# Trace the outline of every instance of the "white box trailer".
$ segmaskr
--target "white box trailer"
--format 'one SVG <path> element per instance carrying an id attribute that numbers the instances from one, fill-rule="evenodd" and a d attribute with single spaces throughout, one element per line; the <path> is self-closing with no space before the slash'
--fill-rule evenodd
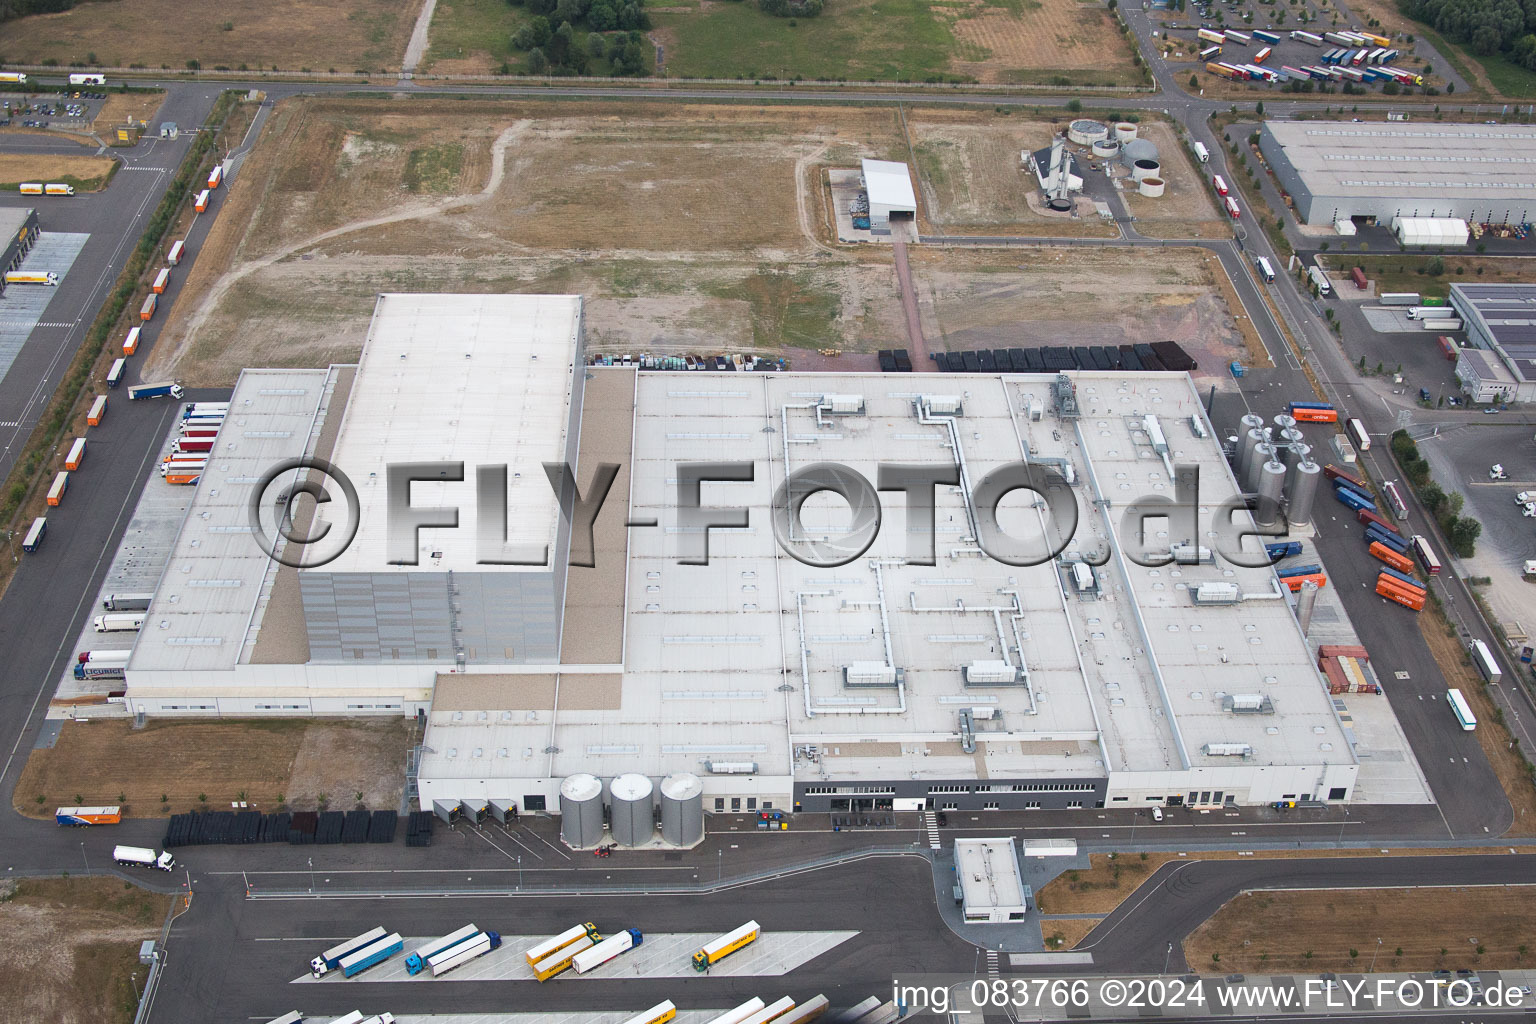
<path id="1" fill-rule="evenodd" d="M 573 965 L 578 974 L 583 974 L 598 967 L 625 952 L 643 943 L 643 934 L 637 929 L 632 928 L 623 930 L 575 956 L 573 960 Z"/>
<path id="2" fill-rule="evenodd" d="M 479 932 L 473 938 L 443 950 L 428 958 L 427 962 L 433 976 L 437 977 L 459 966 L 500 947 L 503 943 L 500 934 L 493 931 Z"/>
<path id="3" fill-rule="evenodd" d="M 96 632 L 136 632 L 142 628 L 145 618 L 143 614 L 135 613 L 125 613 L 123 614 L 107 614 L 96 616 L 93 621 L 93 625 Z"/>

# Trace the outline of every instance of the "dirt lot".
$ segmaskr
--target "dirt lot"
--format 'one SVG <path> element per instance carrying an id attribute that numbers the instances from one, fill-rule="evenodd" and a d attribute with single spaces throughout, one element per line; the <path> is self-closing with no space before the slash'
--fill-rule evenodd
<path id="1" fill-rule="evenodd" d="M 1021 69 L 1060 70 L 1110 70 L 1131 74 L 1129 55 L 1111 16 L 1099 4 L 1085 5 L 1077 0 L 1033 0 L 1018 7 L 981 0 L 961 0 L 941 6 L 958 14 L 949 27 L 960 47 L 951 62 L 952 71 L 990 84 L 1037 80 L 1021 73 Z"/>
<path id="2" fill-rule="evenodd" d="M 154 116 L 164 102 L 164 94 L 160 92 L 144 93 L 137 92 L 123 93 L 109 93 L 92 125 L 92 131 L 99 135 L 110 145 L 115 139 L 114 128 L 131 122 L 144 123 L 152 133 L 158 130 L 158 124 L 154 122 Z"/>
<path id="3" fill-rule="evenodd" d="M 1244 347 L 1229 310 L 1216 293 L 1213 274 L 1219 273 L 1198 250 L 1162 250 L 1155 261 L 1134 249 L 963 251 L 924 247 L 911 252 L 924 331 L 931 348 L 958 351 L 982 347 L 1137 343 L 1150 338 L 1202 345 L 1229 360 L 1244 357 Z"/>
<path id="4" fill-rule="evenodd" d="M 1148 139 L 1156 145 L 1166 190 L 1164 196 L 1157 198 L 1142 197 L 1129 183 L 1122 194 L 1128 210 L 1135 219 L 1138 233 L 1159 238 L 1230 238 L 1230 224 L 1217 209 L 1203 175 L 1196 169 L 1180 141 L 1167 124 L 1144 121 L 1139 126 L 1139 137 Z"/>
<path id="5" fill-rule="evenodd" d="M 116 164 L 114 159 L 99 156 L 7 153 L 0 155 L 0 189 L 14 190 L 20 182 L 62 182 L 74 185 L 77 192 L 98 191 L 105 186 Z"/>
<path id="6" fill-rule="evenodd" d="M 1536 889 L 1500 886 L 1484 888 L 1401 889 L 1300 892 L 1245 893 L 1230 902 L 1186 939 L 1183 952 L 1192 968 L 1207 973 L 1364 972 L 1380 939 L 1374 970 L 1381 972 L 1428 971 L 1442 969 L 1509 969 L 1530 967 L 1531 915 Z"/>
<path id="7" fill-rule="evenodd" d="M 1061 950 L 1073 948 L 1103 921 L 1102 917 L 1085 918 L 1047 919 L 1041 921 L 1043 935 L 1048 949 Z"/>
<path id="8" fill-rule="evenodd" d="M 219 809 L 242 797 L 261 810 L 275 810 L 279 802 L 310 809 L 324 792 L 332 809 L 351 807 L 359 791 L 370 808 L 395 808 L 401 796 L 409 726 L 403 718 L 340 720 L 284 720 L 258 719 L 203 722 L 152 722 L 141 730 L 119 721 L 66 722 L 54 748 L 33 751 L 13 793 L 17 811 L 32 817 L 47 818 L 57 804 L 121 804 L 129 816 L 152 817 L 195 809 Z"/>
<path id="9" fill-rule="evenodd" d="M 330 3 L 313 0 L 226 0 L 217 5 L 190 10 L 177 0 L 117 0 L 111 3 L 83 4 L 63 13 L 27 16 L 6 23 L 5 58 L 10 61 L 33 65 L 52 58 L 65 64 L 82 59 L 108 67 L 184 68 L 188 60 L 199 60 L 203 67 L 304 69 L 340 71 L 398 69 L 421 1 L 401 3 L 388 0 L 342 0 Z"/>
<path id="10" fill-rule="evenodd" d="M 115 878 L 67 878 L 61 879 L 7 881 L 0 885 L 0 927 L 8 937 L 0 951 L 0 1021 L 48 1021 L 54 1024 L 128 1024 L 136 1007 L 135 982 L 142 988 L 145 971 L 136 958 L 141 940 L 158 936 L 171 898 L 143 891 Z"/>

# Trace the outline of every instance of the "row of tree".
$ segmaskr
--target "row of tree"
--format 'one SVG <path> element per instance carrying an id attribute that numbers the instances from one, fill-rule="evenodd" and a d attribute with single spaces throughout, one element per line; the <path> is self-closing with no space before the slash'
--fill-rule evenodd
<path id="1" fill-rule="evenodd" d="M 595 31 L 589 33 L 584 46 L 578 45 L 575 31 L 570 22 L 562 22 L 558 29 L 551 31 L 548 20 L 542 16 L 537 16 L 514 34 L 514 46 L 527 51 L 527 69 L 530 74 L 583 75 L 590 73 L 594 61 L 608 61 L 613 76 L 637 76 L 645 73 L 644 46 L 643 36 L 636 30 L 609 38 Z"/>
<path id="2" fill-rule="evenodd" d="M 652 26 L 644 8 L 644 0 L 508 0 L 514 6 L 523 6 L 533 14 L 544 17 L 554 26 L 569 23 L 575 28 L 584 28 L 599 32 L 645 30 Z"/>
<path id="3" fill-rule="evenodd" d="M 53 13 L 71 9 L 74 5 L 74 0 L 0 0 L 0 23 L 33 14 Z"/>
<path id="4" fill-rule="evenodd" d="M 1398 0 L 1400 9 L 1410 17 L 1430 25 L 1455 41 L 1468 43 L 1477 54 L 1484 56 L 1505 52 L 1514 60 L 1536 70 L 1536 0 Z"/>
<path id="5" fill-rule="evenodd" d="M 824 5 L 823 0 L 758 0 L 758 6 L 761 11 L 770 15 L 780 17 L 814 17 L 822 12 Z"/>
<path id="6" fill-rule="evenodd" d="M 1447 493 L 1436 483 L 1431 480 L 1429 463 L 1419 453 L 1415 442 L 1405 430 L 1396 430 L 1391 437 L 1391 448 L 1408 481 L 1413 485 L 1420 499 L 1438 522 L 1452 549 L 1459 557 L 1468 558 L 1473 556 L 1476 542 L 1481 534 L 1481 523 L 1473 517 L 1461 515 L 1464 504 L 1464 496 L 1458 492 Z"/>

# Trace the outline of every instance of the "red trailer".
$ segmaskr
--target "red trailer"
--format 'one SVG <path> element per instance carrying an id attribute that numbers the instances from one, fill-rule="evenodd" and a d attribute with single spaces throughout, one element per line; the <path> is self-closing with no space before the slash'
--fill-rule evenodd
<path id="1" fill-rule="evenodd" d="M 1324 465 L 1323 474 L 1329 481 L 1341 481 L 1353 487 L 1365 495 L 1371 493 L 1363 481 L 1332 465 Z"/>
<path id="2" fill-rule="evenodd" d="M 1362 267 L 1357 266 L 1351 269 L 1350 275 L 1358 290 L 1366 290 L 1368 286 L 1366 277 Z"/>
<path id="3" fill-rule="evenodd" d="M 1367 526 L 1374 524 L 1395 536 L 1399 532 L 1393 524 L 1369 509 L 1360 509 L 1357 513 L 1357 518 L 1359 522 Z"/>
<path id="4" fill-rule="evenodd" d="M 1448 361 L 1455 361 L 1459 353 L 1458 346 L 1452 338 L 1443 335 L 1438 337 L 1438 345 Z"/>

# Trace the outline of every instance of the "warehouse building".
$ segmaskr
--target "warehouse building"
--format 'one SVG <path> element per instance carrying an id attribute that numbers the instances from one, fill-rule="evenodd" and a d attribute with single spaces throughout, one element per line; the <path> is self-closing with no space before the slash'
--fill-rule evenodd
<path id="1" fill-rule="evenodd" d="M 39 231 L 39 223 L 35 209 L 27 208 L 0 209 L 0 260 L 0 273 L 14 270 L 35 242 Z"/>
<path id="2" fill-rule="evenodd" d="M 1454 283 L 1450 290 L 1450 300 L 1466 330 L 1468 343 L 1458 358 L 1456 374 L 1464 389 L 1476 401 L 1510 401 L 1523 403 L 1536 401 L 1536 284 L 1470 284 Z"/>
<path id="3" fill-rule="evenodd" d="M 893 222 L 915 224 L 916 212 L 916 199 L 908 167 L 902 163 L 869 159 L 863 159 L 861 164 L 865 187 L 868 195 L 870 215 L 870 228 L 873 234 L 890 234 Z"/>
<path id="4" fill-rule="evenodd" d="M 1350 737 L 1322 683 L 1284 588 L 1269 568 L 1244 568 L 1212 554 L 1213 516 L 1238 490 L 1191 379 L 1181 374 L 1103 371 L 982 377 L 857 375 L 648 373 L 581 365 L 581 301 L 575 296 L 415 296 L 381 295 L 360 365 L 320 371 L 247 370 L 128 664 L 126 702 L 141 715 L 419 715 L 427 724 L 416 784 L 423 804 L 494 801 L 531 811 L 554 810 L 571 778 L 696 779 L 705 811 L 856 811 L 1258 804 L 1295 799 L 1351 800 L 1358 768 Z M 355 484 L 356 538 L 327 564 L 293 568 L 269 560 L 247 517 L 264 468 L 302 451 L 331 459 Z M 805 553 L 843 550 L 854 525 L 839 500 L 812 496 L 792 525 L 769 521 L 775 488 L 811 463 L 837 463 L 870 482 L 896 462 L 931 464 L 965 484 L 936 487 L 934 516 L 931 565 L 913 559 L 903 495 L 887 493 L 868 549 L 832 568 Z M 970 495 L 990 473 L 1024 459 L 1062 474 L 1054 495 L 1080 510 L 1076 530 L 1058 557 L 1007 565 L 977 543 L 985 514 Z M 1185 560 L 1147 567 L 1126 556 L 1123 517 L 1130 505 L 1174 494 L 1174 464 L 1198 467 L 1201 502 L 1195 532 L 1154 518 L 1145 541 Z M 569 529 L 542 465 L 570 461 L 581 495 L 591 496 L 600 463 L 616 466 L 590 535 Z M 464 462 L 419 470 L 409 506 L 437 524 L 390 540 L 389 464 Z M 699 506 L 721 525 L 706 529 L 683 518 L 681 464 L 724 459 L 749 465 L 698 485 Z M 1010 538 L 1039 534 L 1042 512 L 1027 503 L 1003 502 L 996 522 Z M 348 501 L 330 500 L 320 516 L 341 537 L 353 527 Z M 253 500 L 270 511 L 301 481 L 283 476 Z M 509 550 L 538 558 L 486 561 Z"/>
<path id="5" fill-rule="evenodd" d="M 1260 130 L 1260 150 L 1284 190 L 1294 199 L 1296 212 L 1304 223 L 1318 225 L 1371 220 L 1397 230 L 1396 219 L 1457 220 L 1469 223 L 1519 224 L 1529 222 L 1536 211 L 1536 188 L 1532 187 L 1531 168 L 1536 161 L 1536 126 L 1425 124 L 1415 122 L 1357 123 L 1298 121 L 1265 121 Z M 1431 241 L 1409 240 L 1405 244 L 1459 244 L 1437 224 Z"/>

